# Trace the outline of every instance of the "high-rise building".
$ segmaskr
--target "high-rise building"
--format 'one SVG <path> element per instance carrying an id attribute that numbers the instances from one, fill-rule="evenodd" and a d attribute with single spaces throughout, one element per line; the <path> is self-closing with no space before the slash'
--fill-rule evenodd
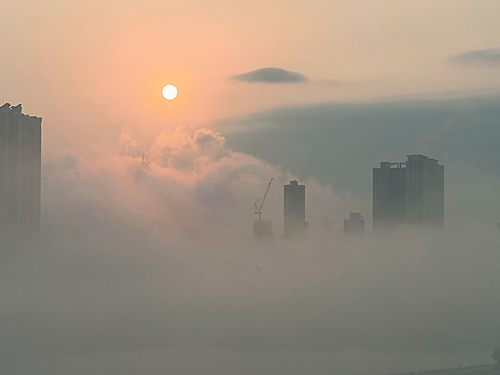
<path id="1" fill-rule="evenodd" d="M 379 168 L 373 168 L 373 227 L 374 231 L 400 224 L 412 224 L 423 225 L 435 228 L 444 228 L 444 166 L 438 164 L 437 160 L 421 155 L 407 155 L 407 161 L 400 163 L 381 162 Z"/>
<path id="2" fill-rule="evenodd" d="M 299 185 L 297 180 L 290 181 L 290 184 L 284 186 L 284 233 L 285 237 L 292 237 L 307 232 L 308 228 L 308 224 L 305 220 L 305 185 Z"/>
<path id="3" fill-rule="evenodd" d="M 0 241 L 9 240 L 18 240 L 29 236 L 37 232 L 40 226 L 41 196 L 41 118 L 33 116 L 24 115 L 20 104 L 14 107 L 7 103 L 0 107 Z"/>
<path id="4" fill-rule="evenodd" d="M 347 235 L 362 235 L 364 234 L 365 226 L 365 222 L 364 217 L 360 214 L 362 213 L 350 213 L 349 215 L 349 219 L 344 219 L 344 234 Z"/>

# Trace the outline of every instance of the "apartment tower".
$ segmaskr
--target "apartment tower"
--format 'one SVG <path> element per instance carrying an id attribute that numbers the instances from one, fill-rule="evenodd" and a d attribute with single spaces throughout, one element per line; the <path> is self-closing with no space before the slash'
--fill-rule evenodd
<path id="1" fill-rule="evenodd" d="M 297 181 L 290 181 L 290 184 L 284 186 L 284 237 L 292 237 L 301 234 L 306 233 L 308 229 L 308 224 L 305 220 L 305 185 L 299 185 Z"/>
<path id="2" fill-rule="evenodd" d="M 415 224 L 440 229 L 444 228 L 444 166 L 438 164 L 437 160 L 421 155 L 407 155 L 407 161 L 401 163 L 381 162 L 379 168 L 373 168 L 373 230 L 377 231 L 385 228 L 391 228 L 397 225 L 404 224 L 410 225 Z"/>
<path id="3" fill-rule="evenodd" d="M 11 240 L 17 240 L 28 237 L 38 231 L 40 224 L 41 200 L 41 117 L 23 115 L 21 105 L 13 106 L 7 103 L 0 107 L 0 241 Z"/>

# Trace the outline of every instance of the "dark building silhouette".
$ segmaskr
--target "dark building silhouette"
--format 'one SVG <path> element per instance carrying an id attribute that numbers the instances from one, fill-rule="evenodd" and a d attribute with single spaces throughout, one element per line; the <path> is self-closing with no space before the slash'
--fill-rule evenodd
<path id="1" fill-rule="evenodd" d="M 7 103 L 0 107 L 0 241 L 9 240 L 18 240 L 29 236 L 37 232 L 40 226 L 41 196 L 41 118 L 33 116 L 24 115 L 20 104 L 14 107 Z"/>
<path id="2" fill-rule="evenodd" d="M 305 220 L 305 185 L 299 185 L 297 181 L 290 181 L 290 184 L 284 186 L 284 237 L 292 237 L 301 234 L 306 233 L 308 229 L 308 224 Z"/>
<path id="3" fill-rule="evenodd" d="M 444 166 L 438 164 L 437 160 L 421 155 L 407 155 L 407 161 L 402 163 L 381 162 L 379 168 L 373 168 L 373 225 L 374 231 L 401 224 L 409 224 L 424 225 L 435 228 L 444 228 Z"/>
<path id="4" fill-rule="evenodd" d="M 365 226 L 365 221 L 363 216 L 361 216 L 361 213 L 350 213 L 349 215 L 349 219 L 344 219 L 344 234 L 347 235 L 362 235 L 364 234 Z"/>

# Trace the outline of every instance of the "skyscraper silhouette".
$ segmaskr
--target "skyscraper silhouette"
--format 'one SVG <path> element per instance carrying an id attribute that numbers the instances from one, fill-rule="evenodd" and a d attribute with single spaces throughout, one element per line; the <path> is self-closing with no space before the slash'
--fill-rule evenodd
<path id="1" fill-rule="evenodd" d="M 41 193 L 41 118 L 33 116 L 24 115 L 20 104 L 14 107 L 7 103 L 0 107 L 0 240 L 18 240 L 36 233 L 40 227 Z"/>
<path id="2" fill-rule="evenodd" d="M 402 163 L 381 162 L 380 168 L 373 168 L 373 225 L 374 231 L 400 224 L 418 224 L 441 229 L 444 225 L 444 167 L 435 160 L 422 155 L 407 155 L 407 161 Z"/>
<path id="3" fill-rule="evenodd" d="M 307 232 L 308 228 L 308 224 L 305 220 L 305 185 L 299 185 L 297 180 L 290 181 L 290 184 L 284 186 L 284 237 L 292 237 Z"/>

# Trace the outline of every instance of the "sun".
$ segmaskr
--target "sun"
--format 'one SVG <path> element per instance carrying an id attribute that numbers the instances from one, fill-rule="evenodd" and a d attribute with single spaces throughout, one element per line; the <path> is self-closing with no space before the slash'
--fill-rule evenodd
<path id="1" fill-rule="evenodd" d="M 167 84 L 169 85 L 164 86 L 162 90 L 162 94 L 164 98 L 168 100 L 172 100 L 176 98 L 178 93 L 178 92 L 177 88 L 173 85 L 171 84 Z"/>

